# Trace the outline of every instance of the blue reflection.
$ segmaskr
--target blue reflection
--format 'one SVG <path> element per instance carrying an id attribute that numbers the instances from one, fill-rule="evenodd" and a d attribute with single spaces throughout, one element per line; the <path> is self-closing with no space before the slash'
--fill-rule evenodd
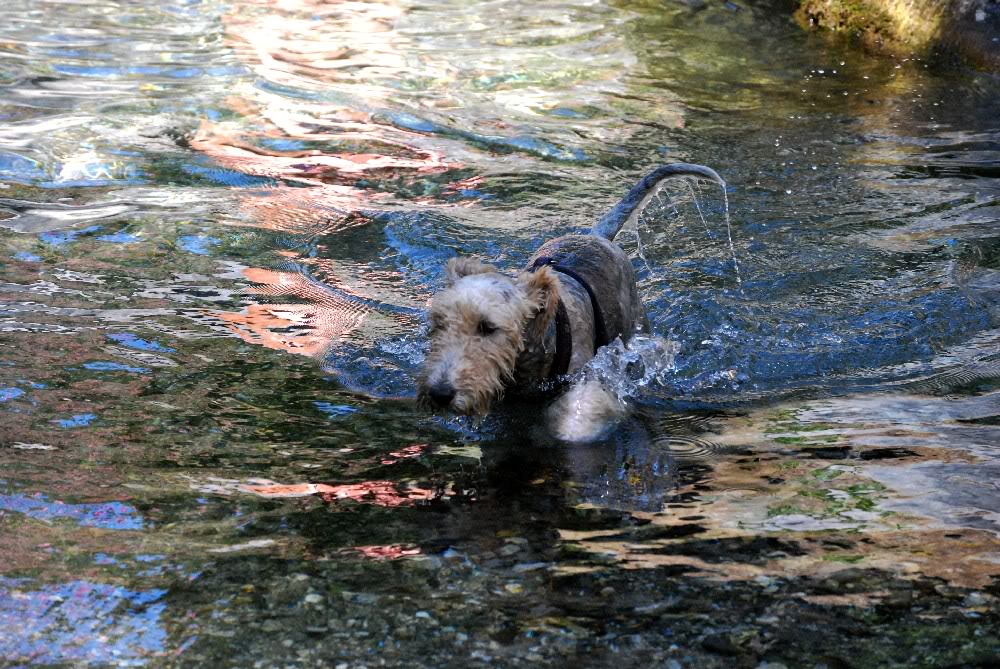
<path id="1" fill-rule="evenodd" d="M 0 152 L 0 178 L 7 178 L 23 182 L 30 182 L 45 179 L 47 175 L 40 162 L 11 153 L 5 152 Z"/>
<path id="2" fill-rule="evenodd" d="M 445 131 L 446 129 L 429 121 L 405 112 L 387 111 L 383 113 L 389 122 L 400 128 L 414 131 L 432 133 Z"/>
<path id="3" fill-rule="evenodd" d="M 136 373 L 149 373 L 151 369 L 139 367 L 133 367 L 118 363 L 103 361 L 98 361 L 83 364 L 82 366 L 86 369 L 94 371 L 122 371 Z"/>
<path id="4" fill-rule="evenodd" d="M 142 241 L 142 238 L 137 235 L 125 232 L 126 231 L 119 231 L 119 232 L 112 234 L 100 236 L 96 238 L 98 241 L 123 244 L 127 244 L 136 243 Z"/>
<path id="5" fill-rule="evenodd" d="M 86 413 L 84 414 L 78 414 L 66 419 L 59 419 L 52 422 L 54 422 L 61 427 L 66 428 L 87 427 L 96 419 L 96 415 L 92 413 Z"/>
<path id="6" fill-rule="evenodd" d="M 581 119 L 588 117 L 584 114 L 572 109 L 563 107 L 552 108 L 548 113 L 551 115 L 568 118 Z"/>
<path id="7" fill-rule="evenodd" d="M 484 146 L 495 151 L 521 151 L 552 159 L 566 161 L 584 161 L 590 159 L 586 153 L 576 148 L 563 148 L 547 141 L 526 135 L 508 137 L 497 135 L 485 135 L 465 130 L 447 127 L 405 112 L 383 110 L 374 115 L 374 120 L 384 122 L 400 128 L 416 132 L 429 133 L 458 137 Z"/>
<path id="8" fill-rule="evenodd" d="M 274 187 L 278 184 L 274 179 L 250 175 L 240 172 L 216 166 L 209 166 L 185 164 L 180 167 L 186 173 L 203 178 L 222 185 L 233 187 L 248 187 L 252 188 L 269 187 Z"/>
<path id="9" fill-rule="evenodd" d="M 495 199 L 496 196 L 477 189 L 461 189 L 457 192 L 464 197 L 471 197 L 485 200 L 488 199 Z"/>
<path id="10" fill-rule="evenodd" d="M 6 388 L 0 388 L 0 402 L 6 402 L 15 399 L 24 395 L 24 391 L 18 388 L 10 387 Z"/>
<path id="11" fill-rule="evenodd" d="M 103 553 L 97 553 L 94 557 L 94 563 L 103 566 L 114 565 L 118 565 L 124 568 L 127 566 L 114 557 Z"/>
<path id="12" fill-rule="evenodd" d="M 160 554 L 139 554 L 128 556 L 116 556 L 98 552 L 94 556 L 94 563 L 101 566 L 116 567 L 120 570 L 134 569 L 140 565 L 143 569 L 131 572 L 140 578 L 146 578 L 161 577 L 167 575 L 178 576 L 190 581 L 197 579 L 202 573 L 197 571 L 188 571 L 184 565 L 169 562 L 166 555 Z"/>
<path id="13" fill-rule="evenodd" d="M 128 347 L 146 351 L 169 352 L 174 352 L 177 350 L 162 345 L 157 342 L 142 339 L 131 333 L 117 333 L 108 335 L 109 339 Z"/>
<path id="14" fill-rule="evenodd" d="M 139 530 L 144 528 L 144 521 L 140 513 L 132 506 L 116 501 L 87 504 L 73 504 L 60 501 L 52 501 L 44 494 L 38 493 L 30 496 L 15 494 L 0 494 L 0 510 L 18 512 L 38 520 L 70 519 L 84 526 L 115 530 Z"/>
<path id="15" fill-rule="evenodd" d="M 261 138 L 257 140 L 260 145 L 278 151 L 302 151 L 308 148 L 306 142 L 299 140 L 284 138 Z"/>
<path id="16" fill-rule="evenodd" d="M 247 70 L 241 66 L 214 66 L 209 68 L 146 65 L 121 67 L 74 65 L 59 63 L 51 65 L 55 72 L 73 76 L 99 78 L 113 78 L 138 75 L 143 76 L 160 76 L 177 79 L 188 79 L 206 76 L 234 76 L 244 74 Z"/>
<path id="17" fill-rule="evenodd" d="M 123 587 L 80 580 L 43 586 L 35 590 L 28 589 L 26 580 L 0 578 L 0 656 L 9 660 L 48 665 L 70 663 L 88 665 L 138 666 L 145 664 L 149 656 L 163 651 L 168 634 L 161 620 L 167 606 L 160 601 L 167 591 L 162 589 L 135 591 Z"/>
<path id="18" fill-rule="evenodd" d="M 217 238 L 207 236 L 195 235 L 189 235 L 178 238 L 177 245 L 184 250 L 190 253 L 200 255 L 208 255 L 210 251 L 210 247 L 214 247 L 221 243 Z"/>
<path id="19" fill-rule="evenodd" d="M 78 49 L 59 48 L 49 49 L 44 52 L 47 55 L 55 57 L 74 58 L 93 60 L 111 60 L 114 55 L 107 53 L 100 53 L 92 51 L 86 51 Z"/>
<path id="20" fill-rule="evenodd" d="M 97 225 L 94 225 L 79 229 L 48 232 L 39 234 L 39 239 L 44 242 L 53 246 L 61 246 L 75 241 L 80 236 L 93 233 L 100 230 L 101 226 Z"/>
<path id="21" fill-rule="evenodd" d="M 325 402 L 317 401 L 313 403 L 315 407 L 324 413 L 332 417 L 342 417 L 359 411 L 358 408 L 347 405 L 336 405 Z"/>

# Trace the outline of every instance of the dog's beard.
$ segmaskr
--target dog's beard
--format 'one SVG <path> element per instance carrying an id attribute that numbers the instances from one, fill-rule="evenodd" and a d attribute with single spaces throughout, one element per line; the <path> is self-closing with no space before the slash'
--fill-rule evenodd
<path id="1" fill-rule="evenodd" d="M 473 364 L 463 364 L 455 375 L 455 380 L 452 384 L 456 391 L 455 396 L 450 405 L 443 409 L 453 413 L 472 416 L 485 414 L 502 399 L 506 387 L 513 379 L 514 366 L 517 354 L 487 356 Z M 418 381 L 417 402 L 422 409 L 432 411 L 438 409 L 430 395 L 430 379 L 433 375 L 436 359 L 430 358 Z"/>
<path id="2" fill-rule="evenodd" d="M 460 387 L 450 409 L 456 413 L 473 416 L 486 414 L 492 407 L 502 399 L 505 385 L 499 378 L 485 385 L 481 378 L 475 387 L 465 388 Z"/>

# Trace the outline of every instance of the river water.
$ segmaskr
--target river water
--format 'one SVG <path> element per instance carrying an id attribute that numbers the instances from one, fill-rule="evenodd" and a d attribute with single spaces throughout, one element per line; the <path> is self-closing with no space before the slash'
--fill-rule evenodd
<path id="1" fill-rule="evenodd" d="M 1000 649 L 1000 102 L 999 80 L 946 64 L 869 56 L 795 26 L 788 7 L 764 2 L 337 2 L 318 0 L 4 0 L 0 13 L 0 660 L 4 666 L 522 667 L 993 666 Z M 681 181 L 665 191 L 618 240 L 633 256 L 657 341 L 632 351 L 608 350 L 596 364 L 633 412 L 605 442 L 583 446 L 552 444 L 525 411 L 500 411 L 479 422 L 426 415 L 414 406 L 414 376 L 424 353 L 424 313 L 450 256 L 478 255 L 514 272 L 547 237 L 587 228 L 653 165 L 680 160 L 708 164 L 728 181 L 727 192 Z M 726 198 L 739 273 L 726 235 Z"/>

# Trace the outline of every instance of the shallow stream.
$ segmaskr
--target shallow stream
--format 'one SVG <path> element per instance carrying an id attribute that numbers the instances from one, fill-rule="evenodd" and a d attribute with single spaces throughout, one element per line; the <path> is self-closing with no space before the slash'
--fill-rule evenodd
<path id="1" fill-rule="evenodd" d="M 874 58 L 796 26 L 786 6 L 764 2 L 591 1 L 3 0 L 0 17 L 0 666 L 433 667 L 789 667 L 996 666 L 1000 637 L 1000 80 L 946 65 Z M 424 311 L 450 256 L 475 254 L 514 272 L 547 237 L 586 229 L 653 165 L 680 160 L 710 165 L 726 178 L 736 274 L 720 189 L 681 181 L 667 189 L 618 240 L 632 254 L 658 343 L 605 353 L 597 364 L 633 412 L 605 442 L 581 447 L 550 442 L 523 406 L 477 422 L 429 415 L 414 407 L 414 377 L 424 353 Z"/>

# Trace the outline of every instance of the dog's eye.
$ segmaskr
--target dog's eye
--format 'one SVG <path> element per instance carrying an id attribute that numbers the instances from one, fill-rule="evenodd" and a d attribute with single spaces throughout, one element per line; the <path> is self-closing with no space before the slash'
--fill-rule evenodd
<path id="1" fill-rule="evenodd" d="M 480 321 L 478 328 L 478 333 L 482 336 L 487 336 L 491 335 L 496 332 L 498 328 L 491 324 L 485 321 Z"/>

